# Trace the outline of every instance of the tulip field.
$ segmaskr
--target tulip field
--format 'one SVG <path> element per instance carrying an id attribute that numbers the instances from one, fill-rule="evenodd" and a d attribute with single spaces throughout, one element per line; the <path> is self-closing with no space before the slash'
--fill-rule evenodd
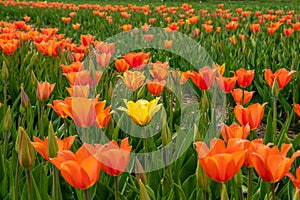
<path id="1" fill-rule="evenodd" d="M 0 199 L 67 200 L 101 200 L 105 199 L 126 200 L 174 200 L 201 200 L 300 199 L 300 34 L 300 9 L 299 2 L 268 1 L 260 3 L 244 2 L 210 2 L 136 1 L 64 1 L 56 2 L 0 0 Z"/>

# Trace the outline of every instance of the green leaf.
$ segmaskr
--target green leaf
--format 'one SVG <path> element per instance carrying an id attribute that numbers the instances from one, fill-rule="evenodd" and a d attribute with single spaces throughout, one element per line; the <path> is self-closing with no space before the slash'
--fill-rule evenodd
<path id="1" fill-rule="evenodd" d="M 270 109 L 268 114 L 267 123 L 265 135 L 265 142 L 266 144 L 270 142 L 274 142 L 272 141 L 274 132 L 273 131 L 273 125 L 272 127 L 273 118 L 272 111 L 274 110 Z"/>

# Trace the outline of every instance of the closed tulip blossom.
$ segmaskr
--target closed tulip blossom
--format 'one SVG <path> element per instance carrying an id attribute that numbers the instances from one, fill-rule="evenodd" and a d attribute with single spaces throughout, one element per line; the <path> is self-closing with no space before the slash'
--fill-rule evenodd
<path id="1" fill-rule="evenodd" d="M 271 70 L 269 69 L 265 69 L 264 72 L 264 77 L 268 85 L 272 88 L 273 86 L 274 80 L 276 79 L 280 90 L 282 90 L 291 80 L 294 73 L 296 73 L 296 71 L 295 70 L 291 70 L 290 72 L 285 69 L 286 68 L 282 68 L 278 70 L 273 74 Z"/>
<path id="2" fill-rule="evenodd" d="M 193 71 L 189 73 L 189 78 L 191 78 L 193 82 L 199 89 L 204 90 L 208 90 L 212 85 L 216 76 L 216 69 L 213 69 L 208 66 L 205 66 L 198 71 L 200 72 Z"/>
<path id="3" fill-rule="evenodd" d="M 145 76 L 141 72 L 137 71 L 130 71 L 128 70 L 124 72 L 122 77 L 121 78 L 123 81 L 125 85 L 128 89 L 133 91 L 136 90 L 142 86 L 145 80 Z"/>
<path id="4" fill-rule="evenodd" d="M 158 104 L 159 98 L 155 98 L 154 100 L 150 101 L 150 102 L 144 99 L 141 99 L 136 102 L 124 100 L 124 102 L 126 106 L 126 108 L 122 107 L 119 107 L 119 110 L 123 111 L 129 115 L 134 122 L 138 125 L 143 126 L 148 124 L 151 120 L 155 113 L 157 113 L 160 109 L 162 105 L 163 104 Z"/>
<path id="5" fill-rule="evenodd" d="M 164 87 L 166 83 L 166 81 L 164 80 L 158 81 L 160 80 L 154 79 L 155 80 L 151 81 L 148 80 L 146 84 L 147 84 L 148 91 L 153 95 L 158 95 L 162 93 L 164 89 Z"/>
<path id="6" fill-rule="evenodd" d="M 115 66 L 117 70 L 117 71 L 122 73 L 128 70 L 130 66 L 126 61 L 125 59 L 115 59 L 114 62 L 115 62 Z"/>
<path id="7" fill-rule="evenodd" d="M 239 86 L 243 87 L 244 88 L 250 85 L 252 82 L 254 78 L 254 70 L 247 70 L 243 68 L 238 69 L 235 73 L 235 75 L 238 77 L 237 81 Z"/>
<path id="8" fill-rule="evenodd" d="M 126 168 L 129 162 L 130 156 L 130 152 L 132 148 L 129 144 L 128 138 L 126 138 L 121 141 L 120 147 L 115 140 L 113 140 L 104 145 L 100 144 L 96 144 L 95 146 L 97 150 L 97 152 L 95 156 L 101 164 L 101 169 L 106 173 L 113 176 L 117 176 L 121 174 Z"/>
<path id="9" fill-rule="evenodd" d="M 292 144 L 282 144 L 281 149 L 281 150 L 276 146 L 270 147 L 266 145 L 260 145 L 255 148 L 250 157 L 253 166 L 260 177 L 265 181 L 270 183 L 274 183 L 280 181 L 289 171 L 293 162 L 294 162 L 295 158 L 300 156 L 300 150 L 299 150 L 294 153 L 293 154 L 291 158 L 287 157 L 287 155 L 288 151 L 292 148 Z"/>
<path id="10" fill-rule="evenodd" d="M 221 134 L 224 140 L 227 142 L 229 139 L 234 138 L 246 139 L 250 133 L 250 127 L 247 123 L 245 126 L 240 126 L 239 124 L 235 123 L 234 123 L 229 126 L 225 125 L 227 124 L 222 124 L 221 127 Z"/>
<path id="11" fill-rule="evenodd" d="M 246 104 L 250 102 L 254 93 L 256 92 L 254 91 L 246 91 L 239 88 L 235 89 L 234 88 L 231 92 L 232 95 L 236 104 Z"/>
<path id="12" fill-rule="evenodd" d="M 216 81 L 219 86 L 219 87 L 223 92 L 227 93 L 232 91 L 235 86 L 237 78 L 236 76 L 232 77 L 216 77 Z"/>
<path id="13" fill-rule="evenodd" d="M 199 162 L 205 172 L 212 180 L 223 183 L 233 178 L 238 172 L 241 168 L 244 162 L 246 153 L 244 142 L 240 139 L 230 139 L 226 148 L 225 143 L 222 139 L 215 138 L 210 141 L 210 148 L 203 142 L 196 142 L 195 144 Z"/>
<path id="14" fill-rule="evenodd" d="M 144 67 L 148 62 L 150 58 L 150 52 L 146 53 L 142 52 L 134 53 L 136 52 L 130 52 L 126 54 L 123 57 L 130 66 L 131 68 L 136 69 L 140 69 L 144 68 Z"/>
<path id="15" fill-rule="evenodd" d="M 263 105 L 257 103 L 251 105 L 246 108 L 241 105 L 239 105 L 235 106 L 234 110 L 234 114 L 236 118 L 240 124 L 246 126 L 248 123 L 252 131 L 259 127 L 261 121 L 264 115 L 264 107 L 266 104 L 267 103 L 261 104 Z"/>
<path id="16" fill-rule="evenodd" d="M 43 101 L 49 98 L 49 97 L 53 90 L 55 86 L 55 84 L 51 84 L 48 82 L 38 82 L 37 91 L 36 93 L 38 100 Z"/>

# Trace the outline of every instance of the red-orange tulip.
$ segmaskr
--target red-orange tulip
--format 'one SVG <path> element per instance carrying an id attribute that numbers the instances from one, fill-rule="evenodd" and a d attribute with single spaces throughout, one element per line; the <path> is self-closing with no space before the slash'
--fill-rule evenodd
<path id="1" fill-rule="evenodd" d="M 250 127 L 252 131 L 253 130 L 259 127 L 261 121 L 264 115 L 264 107 L 266 104 L 267 103 L 261 104 L 257 103 L 251 105 L 246 108 L 245 108 L 241 105 L 239 105 L 235 106 L 234 110 L 234 114 L 236 118 L 239 122 L 240 124 L 246 126 L 248 123 Z"/>
<path id="2" fill-rule="evenodd" d="M 104 172 L 113 176 L 117 176 L 121 174 L 126 168 L 129 162 L 130 156 L 130 152 L 132 148 L 129 144 L 128 139 L 129 138 L 124 138 L 121 142 L 120 148 L 116 141 L 113 140 L 108 143 L 104 145 L 98 144 L 95 145 L 97 149 L 96 157 L 101 164 L 101 168 Z"/>
<path id="3" fill-rule="evenodd" d="M 255 33 L 259 32 L 260 30 L 260 24 L 250 24 L 250 30 Z"/>
<path id="4" fill-rule="evenodd" d="M 269 86 L 272 88 L 274 81 L 274 79 L 276 79 L 280 90 L 282 90 L 291 80 L 294 73 L 296 73 L 296 71 L 295 70 L 291 70 L 290 72 L 285 69 L 286 68 L 282 68 L 278 70 L 273 74 L 271 70 L 269 69 L 265 69 L 264 72 L 264 77 Z"/>
<path id="5" fill-rule="evenodd" d="M 126 59 L 115 59 L 115 66 L 118 72 L 124 72 L 128 70 L 130 66 L 125 60 Z"/>
<path id="6" fill-rule="evenodd" d="M 148 62 L 150 58 L 150 52 L 146 53 L 142 52 L 134 53 L 136 52 L 130 52 L 123 56 L 123 57 L 126 61 L 131 67 L 131 68 L 138 69 L 144 68 L 144 67 Z"/>
<path id="7" fill-rule="evenodd" d="M 238 78 L 237 81 L 239 86 L 244 87 L 244 88 L 250 85 L 252 82 L 254 78 L 254 70 L 247 70 L 243 68 L 238 69 L 235 73 L 235 74 Z"/>
<path id="8" fill-rule="evenodd" d="M 229 77 L 231 78 L 225 77 L 216 77 L 216 79 L 217 83 L 222 91 L 226 93 L 231 92 L 232 90 L 235 86 L 237 78 L 236 76 L 232 77 Z"/>
<path id="9" fill-rule="evenodd" d="M 266 145 L 260 145 L 255 148 L 250 157 L 252 164 L 258 174 L 263 180 L 267 182 L 274 183 L 279 181 L 289 172 L 290 168 L 296 157 L 300 156 L 300 152 L 299 150 L 294 153 L 291 158 L 286 157 L 288 152 L 292 147 L 292 144 L 282 144 L 281 148 L 281 152 L 277 146 L 270 147 Z"/>
<path id="10" fill-rule="evenodd" d="M 300 104 L 296 104 L 295 102 L 294 107 L 294 111 L 300 118 Z"/>
<path id="11" fill-rule="evenodd" d="M 77 23 L 76 24 L 72 24 L 72 26 L 74 30 L 78 30 L 80 28 L 81 24 Z"/>
<path id="12" fill-rule="evenodd" d="M 32 144 L 35 149 L 45 160 L 50 161 L 49 155 L 48 152 L 48 137 L 47 137 L 43 140 L 40 139 L 36 137 L 33 137 L 34 142 L 32 142 Z M 62 140 L 56 137 L 56 141 L 58 145 L 58 150 L 69 150 L 71 147 L 76 137 L 77 136 L 70 136 Z"/>
<path id="13" fill-rule="evenodd" d="M 284 30 L 284 34 L 288 37 L 292 35 L 294 30 L 295 29 L 289 28 L 285 29 Z"/>
<path id="14" fill-rule="evenodd" d="M 207 90 L 211 87 L 216 76 L 216 69 L 211 69 L 210 67 L 206 66 L 202 68 L 201 68 L 198 73 L 194 71 L 190 72 L 189 76 L 192 80 L 195 85 L 200 89 L 203 90 Z"/>
<path id="15" fill-rule="evenodd" d="M 94 38 L 92 35 L 88 34 L 89 35 L 80 35 L 80 38 L 82 45 L 87 46 L 91 44 L 93 42 Z"/>
<path id="16" fill-rule="evenodd" d="M 147 84 L 148 91 L 153 95 L 157 95 L 161 94 L 164 89 L 164 87 L 166 83 L 166 81 L 164 80 L 158 81 L 160 80 L 154 79 L 155 80 L 151 81 L 148 80 L 146 84 Z"/>
<path id="17" fill-rule="evenodd" d="M 52 104 L 46 104 L 51 107 L 52 107 L 52 109 L 56 112 L 59 117 L 64 118 L 68 117 L 68 115 L 62 110 L 62 106 L 66 105 L 65 104 L 69 105 L 70 103 L 69 99 L 70 100 L 71 99 L 66 98 L 65 100 L 53 100 Z"/>
<path id="18" fill-rule="evenodd" d="M 241 126 L 236 123 L 234 123 L 229 126 L 225 125 L 227 124 L 222 124 L 221 129 L 221 134 L 223 138 L 227 143 L 229 139 L 234 138 L 246 139 L 250 133 L 250 126 L 248 124 L 244 126 Z"/>
<path id="19" fill-rule="evenodd" d="M 296 170 L 296 179 L 293 174 L 289 172 L 288 174 L 287 172 L 287 175 L 291 180 L 292 181 L 295 188 L 297 189 L 298 193 L 298 197 L 300 197 L 300 168 L 299 166 Z"/>
<path id="20" fill-rule="evenodd" d="M 232 91 L 231 92 L 232 95 L 236 104 L 246 104 L 250 102 L 254 93 L 256 92 L 254 91 L 246 91 L 239 88 L 237 89 L 235 89 Z"/>
<path id="21" fill-rule="evenodd" d="M 70 151 L 64 150 L 58 152 L 58 156 L 50 161 L 61 171 L 62 176 L 66 181 L 67 183 L 76 188 L 84 190 L 92 186 L 97 182 L 99 177 L 101 164 L 99 162 L 96 158 L 94 154 L 96 151 L 94 146 L 86 144 L 84 144 L 77 150 L 76 154 Z"/>
<path id="22" fill-rule="evenodd" d="M 38 100 L 43 101 L 49 98 L 49 97 L 53 90 L 55 86 L 55 84 L 51 84 L 48 82 L 38 82 L 37 91 L 36 93 L 37 95 Z"/>
<path id="23" fill-rule="evenodd" d="M 78 62 L 74 62 L 67 66 L 68 65 L 61 64 L 62 68 L 62 72 L 64 73 L 77 72 L 82 70 L 83 68 L 83 66 L 81 62 L 77 61 Z"/>
<path id="24" fill-rule="evenodd" d="M 126 32 L 131 30 L 132 29 L 132 25 L 130 24 L 126 24 L 122 26 L 123 31 L 125 31 Z"/>
<path id="25" fill-rule="evenodd" d="M 196 150 L 198 154 L 198 159 L 203 169 L 208 176 L 212 179 L 219 182 L 225 182 L 231 179 L 239 171 L 243 164 L 245 159 L 246 151 L 244 146 L 244 142 L 241 141 L 241 139 L 230 139 L 226 148 L 224 141 L 220 139 L 215 138 L 210 141 L 210 150 L 204 142 L 195 142 Z"/>
<path id="26" fill-rule="evenodd" d="M 69 81 L 71 86 L 78 85 L 86 85 L 93 86 L 97 85 L 101 77 L 102 73 L 100 70 L 95 72 L 95 77 L 93 78 L 89 75 L 91 75 L 89 71 L 87 70 L 81 70 L 83 71 L 76 72 L 72 72 L 65 74 L 64 74 L 67 78 Z"/>

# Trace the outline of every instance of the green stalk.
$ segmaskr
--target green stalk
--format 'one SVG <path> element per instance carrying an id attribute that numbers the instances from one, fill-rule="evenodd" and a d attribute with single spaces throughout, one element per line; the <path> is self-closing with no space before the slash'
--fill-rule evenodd
<path id="1" fill-rule="evenodd" d="M 4 96 L 4 100 L 3 104 L 6 105 L 7 105 L 7 83 L 5 79 L 4 81 L 4 86 L 3 90 Z"/>
<path id="2" fill-rule="evenodd" d="M 207 200 L 207 192 L 204 190 L 202 190 L 202 192 L 203 200 Z"/>
<path id="3" fill-rule="evenodd" d="M 272 196 L 272 200 L 276 200 L 275 187 L 275 183 L 271 183 Z"/>
<path id="4" fill-rule="evenodd" d="M 88 143 L 88 129 L 87 128 L 83 128 L 83 135 L 82 142 L 84 143 Z"/>
<path id="5" fill-rule="evenodd" d="M 28 194 L 29 200 L 33 200 L 32 185 L 31 174 L 30 170 L 28 170 L 26 171 L 28 183 Z"/>
<path id="6" fill-rule="evenodd" d="M 64 120 L 64 137 L 67 137 L 67 122 L 65 117 Z"/>
<path id="7" fill-rule="evenodd" d="M 88 189 L 86 189 L 82 192 L 84 192 L 84 200 L 89 200 L 89 194 Z"/>
<path id="8" fill-rule="evenodd" d="M 5 133 L 4 146 L 4 159 L 6 159 L 7 152 L 8 140 L 9 133 L 6 129 Z"/>
<path id="9" fill-rule="evenodd" d="M 57 171 L 56 167 L 52 164 L 53 174 L 53 194 L 54 200 L 58 200 L 58 183 L 57 185 L 58 181 L 57 176 Z"/>
<path id="10" fill-rule="evenodd" d="M 252 183 L 252 169 L 250 166 L 248 169 L 248 187 L 247 200 L 250 200 L 251 198 Z"/>
<path id="11" fill-rule="evenodd" d="M 115 184 L 115 200 L 119 200 L 119 194 L 118 181 L 118 176 L 115 176 L 114 180 Z"/>
<path id="12" fill-rule="evenodd" d="M 43 140 L 44 136 L 44 103 L 42 102 L 40 102 L 40 105 L 41 109 L 40 107 L 41 111 L 40 122 L 40 127 L 41 125 L 40 130 L 41 137 Z"/>
<path id="13" fill-rule="evenodd" d="M 275 142 L 276 136 L 277 131 L 276 133 L 277 125 L 277 97 L 274 96 L 273 105 L 273 116 L 272 127 L 274 132 L 272 140 L 272 142 Z"/>
<path id="14" fill-rule="evenodd" d="M 15 184 L 15 199 L 17 200 L 18 198 L 18 191 L 19 183 L 18 185 L 19 181 L 19 173 L 20 165 L 18 160 L 17 163 L 16 169 Z"/>

